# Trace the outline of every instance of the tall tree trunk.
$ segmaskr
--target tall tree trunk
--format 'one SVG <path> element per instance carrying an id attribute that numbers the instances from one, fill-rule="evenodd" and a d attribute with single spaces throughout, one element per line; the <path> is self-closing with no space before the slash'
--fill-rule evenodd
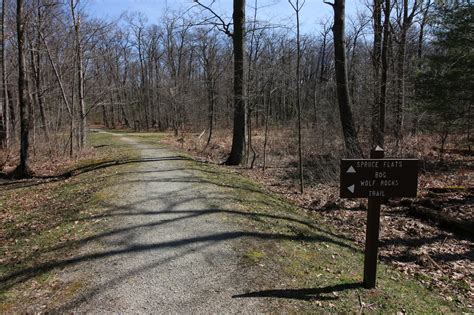
<path id="1" fill-rule="evenodd" d="M 250 42 L 248 51 L 248 63 L 246 81 L 247 103 L 247 112 L 246 116 L 247 132 L 247 138 L 246 159 L 246 163 L 248 166 L 250 156 L 250 152 L 252 148 L 252 114 L 253 108 L 255 101 L 255 94 L 257 87 L 252 88 L 251 84 L 257 85 L 257 81 L 253 82 L 254 68 L 256 61 L 254 58 L 254 51 L 255 33 L 256 21 L 258 5 L 258 0 L 254 0 L 253 23 L 252 27 L 253 31 L 251 33 Z"/>
<path id="2" fill-rule="evenodd" d="M 34 49 L 31 50 L 31 64 L 33 71 L 33 75 L 35 86 L 35 98 L 38 108 L 40 112 L 40 117 L 45 140 L 49 146 L 50 141 L 50 137 L 47 123 L 46 112 L 43 95 L 42 84 L 41 58 L 40 51 L 41 47 L 40 36 L 40 30 L 42 22 L 41 8 L 39 2 L 37 5 L 37 32 L 35 36 L 35 40 Z"/>
<path id="3" fill-rule="evenodd" d="M 356 85 L 356 77 L 357 79 L 355 68 L 356 68 L 357 48 L 358 41 L 360 34 L 361 30 L 357 30 L 354 36 L 352 46 L 350 63 L 349 70 L 349 86 L 350 96 L 353 101 L 354 105 L 356 102 L 354 100 Z"/>
<path id="4" fill-rule="evenodd" d="M 383 147 L 383 135 L 380 134 L 380 110 L 379 106 L 380 98 L 380 90 L 379 86 L 380 80 L 381 55 L 382 47 L 382 0 L 374 0 L 373 11 L 373 19 L 374 37 L 372 61 L 373 65 L 374 98 L 372 105 L 371 121 L 372 147 L 379 146 Z"/>
<path id="5" fill-rule="evenodd" d="M 140 89 L 141 93 L 142 106 L 144 110 L 144 116 L 145 128 L 148 132 L 149 128 L 149 120 L 148 105 L 147 88 L 145 70 L 142 43 L 142 29 L 140 28 L 138 32 L 138 50 L 140 65 L 140 79 L 141 85 Z M 177 129 L 175 129 L 176 133 L 177 133 Z"/>
<path id="6" fill-rule="evenodd" d="M 7 78 L 6 63 L 5 35 L 5 23 L 6 5 L 6 1 L 4 0 L 2 1 L 1 24 L 1 53 L 1 62 L 0 62 L 2 69 L 1 68 L 2 78 L 2 94 L 1 96 L 3 100 L 3 131 L 3 138 L 0 139 L 1 145 L 5 148 L 9 147 L 10 137 L 10 110 L 8 92 Z"/>
<path id="7" fill-rule="evenodd" d="M 78 148 L 80 144 L 77 138 L 78 133 L 75 125 L 76 123 L 76 119 L 77 115 L 76 110 L 75 89 L 77 76 L 74 75 L 72 80 L 71 89 L 71 114 L 70 119 L 71 117 L 70 126 L 70 143 L 69 153 L 71 157 L 73 156 L 74 152 L 74 139 L 76 136 L 76 141 Z M 77 59 L 75 54 L 74 61 L 73 65 L 77 65 Z"/>
<path id="8" fill-rule="evenodd" d="M 110 128 L 109 120 L 108 117 L 107 110 L 105 106 L 105 105 L 100 106 L 102 107 L 102 117 L 103 123 L 106 128 Z"/>
<path id="9" fill-rule="evenodd" d="M 262 169 L 263 173 L 265 173 L 266 167 L 266 155 L 268 140 L 269 115 L 271 102 L 271 90 L 270 91 L 270 95 L 267 101 L 266 97 L 267 93 L 264 93 L 264 99 L 265 115 L 264 113 L 265 120 L 264 122 L 265 126 L 264 133 L 263 154 L 263 164 Z M 271 89 L 271 85 L 270 84 L 270 89 Z"/>
<path id="10" fill-rule="evenodd" d="M 417 66 L 419 69 L 421 65 L 421 60 L 423 56 L 423 46 L 425 31 L 426 24 L 428 23 L 429 13 L 429 12 L 431 5 L 431 0 L 426 1 L 426 5 L 423 9 L 423 16 L 421 21 L 420 22 L 420 27 L 418 36 L 417 51 L 417 57 L 418 61 Z"/>
<path id="11" fill-rule="evenodd" d="M 211 80 L 208 87 L 208 99 L 209 103 L 208 116 L 208 122 L 209 132 L 207 141 L 206 146 L 210 144 L 213 133 L 214 117 L 214 108 L 215 98 L 214 94 L 215 84 L 213 79 L 209 77 L 208 76 L 208 80 Z"/>
<path id="12" fill-rule="evenodd" d="M 29 129 L 30 125 L 29 120 L 30 105 L 27 96 L 27 85 L 24 53 L 25 41 L 24 30 L 25 32 L 25 21 L 23 15 L 23 0 L 17 0 L 16 22 L 17 30 L 18 52 L 18 90 L 19 96 L 20 118 L 20 163 L 14 172 L 15 177 L 26 177 L 30 176 L 29 161 Z"/>
<path id="13" fill-rule="evenodd" d="M 160 62 L 159 63 L 159 58 L 156 58 L 155 63 L 154 61 L 156 77 L 156 82 L 154 86 L 154 92 L 156 93 L 157 101 L 155 105 L 155 112 L 157 123 L 157 127 L 159 131 L 163 131 L 162 122 L 162 118 L 160 109 L 161 107 L 161 103 L 160 82 L 160 70 L 159 66 Z"/>
<path id="14" fill-rule="evenodd" d="M 296 0 L 296 6 L 297 10 L 296 14 L 297 24 L 297 63 L 296 67 L 297 87 L 297 99 L 298 121 L 298 150 L 299 180 L 300 192 L 302 195 L 304 191 L 303 172 L 303 167 L 302 162 L 303 164 L 302 147 L 302 120 L 301 97 L 301 75 L 300 71 L 301 65 L 301 54 L 300 31 L 300 19 L 299 12 L 301 8 L 299 6 L 299 0 Z"/>
<path id="15" fill-rule="evenodd" d="M 402 139 L 402 134 L 404 119 L 405 97 L 405 64 L 406 46 L 406 42 L 407 30 L 403 27 L 399 45 L 399 48 L 397 62 L 397 98 L 395 112 L 396 117 L 394 134 L 395 134 L 397 146 L 398 148 L 399 143 Z"/>
<path id="16" fill-rule="evenodd" d="M 115 105 L 115 100 L 112 94 L 110 96 L 110 121 L 112 129 L 114 129 L 116 128 L 115 119 L 115 109 L 114 111 Z"/>
<path id="17" fill-rule="evenodd" d="M 298 121 L 298 165 L 299 183 L 300 193 L 303 194 L 304 190 L 302 158 L 302 130 L 301 122 L 302 118 L 301 107 L 301 74 L 300 70 L 301 64 L 301 54 L 300 31 L 300 11 L 305 2 L 300 6 L 299 0 L 296 0 L 295 4 L 290 0 L 289 2 L 295 12 L 296 16 L 296 32 L 297 30 L 296 39 L 297 48 L 296 69 L 296 101 Z"/>
<path id="18" fill-rule="evenodd" d="M 420 27 L 418 36 L 417 53 L 417 66 L 418 70 L 420 69 L 422 64 L 423 50 L 423 46 L 425 31 L 425 27 L 428 21 L 430 6 L 431 8 L 431 0 L 426 1 L 426 5 L 423 9 L 423 17 L 421 21 L 420 22 Z M 418 125 L 418 119 L 417 115 L 413 114 L 411 134 L 414 135 L 417 133 Z M 423 6 L 424 2 L 422 2 Z"/>
<path id="19" fill-rule="evenodd" d="M 233 15 L 234 31 L 232 36 L 234 55 L 234 80 L 233 84 L 234 96 L 234 120 L 232 144 L 232 148 L 229 156 L 226 162 L 227 165 L 238 165 L 242 162 L 245 145 L 245 133 L 246 119 L 245 115 L 246 109 L 244 82 L 244 38 L 245 16 L 245 0 L 233 0 Z"/>
<path id="20" fill-rule="evenodd" d="M 81 48 L 80 44 L 80 40 L 78 38 L 78 61 L 77 59 L 78 65 L 78 85 L 79 91 L 78 95 L 79 99 L 80 124 L 80 148 L 83 149 L 85 145 L 87 136 L 86 133 L 86 121 L 87 117 L 86 116 L 84 88 L 84 78 L 83 65 Z"/>
<path id="21" fill-rule="evenodd" d="M 350 156 L 357 157 L 361 157 L 362 153 L 354 123 L 351 107 L 351 101 L 349 92 L 347 66 L 345 38 L 345 0 L 335 0 L 334 3 L 328 3 L 333 7 L 334 13 L 334 20 L 333 31 L 334 39 L 335 63 L 337 90 L 337 96 L 344 139 L 347 152 Z"/>
<path id="22" fill-rule="evenodd" d="M 389 64 L 388 63 L 388 53 L 390 38 L 390 22 L 391 4 L 391 0 L 385 0 L 384 17 L 383 34 L 383 38 L 381 56 L 381 78 L 380 91 L 379 108 L 378 112 L 379 116 L 378 131 L 376 134 L 377 138 L 376 140 L 376 144 L 383 148 L 384 144 L 385 136 L 385 124 L 386 102 L 387 91 L 388 71 Z"/>
<path id="23" fill-rule="evenodd" d="M 398 146 L 403 137 L 404 114 L 406 97 L 405 84 L 405 73 L 406 55 L 407 35 L 412 23 L 418 4 L 417 0 L 414 3 L 410 15 L 408 7 L 409 3 L 408 0 L 403 0 L 403 14 L 401 26 L 401 32 L 399 42 L 399 48 L 397 62 L 397 99 L 395 111 L 396 118 L 395 125 L 396 146 Z"/>
<path id="24" fill-rule="evenodd" d="M 84 76 L 82 55 L 82 51 L 80 34 L 80 30 L 81 18 L 78 12 L 76 16 L 76 8 L 79 4 L 79 0 L 77 0 L 74 4 L 74 0 L 71 0 L 70 4 L 71 8 L 71 12 L 74 24 L 75 38 L 76 59 L 77 65 L 77 81 L 79 108 L 78 107 L 80 121 L 79 128 L 79 139 L 78 143 L 80 150 L 85 146 L 86 138 L 86 113 L 84 95 Z"/>
<path id="25" fill-rule="evenodd" d="M 326 30 L 325 28 L 323 35 L 323 42 L 321 50 L 321 61 L 320 66 L 319 83 L 322 83 L 326 81 L 325 75 L 326 71 L 325 66 L 326 60 L 326 51 L 327 41 L 327 37 L 329 30 Z"/>

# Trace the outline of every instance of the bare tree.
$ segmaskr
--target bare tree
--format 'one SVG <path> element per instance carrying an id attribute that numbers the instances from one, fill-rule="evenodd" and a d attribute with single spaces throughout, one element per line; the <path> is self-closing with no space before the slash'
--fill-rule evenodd
<path id="1" fill-rule="evenodd" d="M 412 25 L 413 19 L 418 10 L 419 4 L 417 0 L 414 0 L 411 10 L 409 8 L 409 0 L 402 0 L 402 3 L 396 2 L 397 6 L 396 7 L 398 12 L 397 21 L 400 32 L 399 36 L 396 40 L 398 44 L 398 52 L 396 65 L 397 69 L 397 100 L 395 110 L 396 117 L 395 128 L 396 145 L 399 146 L 399 142 L 402 140 L 403 134 L 402 135 L 404 120 L 404 114 L 406 94 L 405 87 L 405 78 L 406 54 L 407 36 L 409 29 Z"/>
<path id="2" fill-rule="evenodd" d="M 32 174 L 29 168 L 29 139 L 30 117 L 29 118 L 31 104 L 29 102 L 28 98 L 25 61 L 24 51 L 25 47 L 25 19 L 23 11 L 24 4 L 22 0 L 17 0 L 16 20 L 18 48 L 18 89 L 20 113 L 20 163 L 14 171 L 14 177 L 28 177 Z"/>
<path id="3" fill-rule="evenodd" d="M 380 128 L 380 118 L 381 114 L 379 106 L 380 98 L 380 89 L 378 88 L 380 81 L 381 56 L 382 52 L 382 0 L 374 0 L 372 9 L 373 13 L 373 24 L 374 34 L 372 58 L 373 67 L 374 99 L 372 105 L 371 125 L 372 143 L 373 148 L 377 145 L 383 147 L 383 133 Z"/>
<path id="4" fill-rule="evenodd" d="M 373 13 L 371 19 L 360 14 L 349 26 L 345 26 L 344 1 L 326 0 L 334 9 L 334 23 L 331 31 L 332 16 L 316 35 L 303 33 L 299 26 L 304 0 L 289 0 L 296 18 L 295 36 L 290 28 L 272 28 L 257 21 L 255 8 L 254 20 L 247 24 L 248 44 L 244 45 L 245 1 L 235 1 L 233 19 L 221 18 L 212 9 L 213 0 L 200 0 L 209 6 L 199 4 L 207 18 L 200 18 L 197 23 L 186 15 L 165 15 L 155 23 L 133 19 L 107 27 L 103 22 L 83 14 L 84 1 L 22 0 L 23 5 L 29 17 L 23 36 L 23 89 L 27 106 L 23 114 L 29 115 L 30 145 L 32 154 L 43 154 L 43 147 L 34 145 L 43 138 L 72 155 L 85 146 L 86 122 L 102 123 L 110 128 L 122 128 L 173 130 L 185 139 L 185 133 L 207 131 L 207 143 L 214 139 L 217 131 L 233 124 L 232 149 L 226 163 L 234 165 L 247 160 L 248 164 L 267 167 L 277 161 L 270 158 L 276 148 L 294 152 L 301 192 L 304 188 L 303 173 L 312 171 L 303 154 L 307 147 L 309 154 L 325 155 L 343 141 L 347 153 L 353 156 L 362 156 L 359 140 L 379 145 L 384 145 L 385 120 L 392 122 L 389 127 L 395 127 L 397 120 L 396 106 L 403 102 L 400 92 L 404 87 L 407 101 L 416 91 L 412 84 L 400 84 L 415 74 L 423 48 L 429 48 L 430 16 L 432 12 L 424 6 L 432 0 L 424 0 L 419 20 L 413 10 L 414 0 L 374 0 L 367 6 Z M 8 39 L 14 20 L 14 12 L 6 10 L 11 2 L 4 1 L 2 5 L 6 26 L 3 43 L 2 96 L 3 125 L 11 127 L 11 135 L 20 135 L 20 98 L 16 97 L 17 84 L 6 87 L 6 78 L 10 83 L 18 79 L 17 41 Z M 416 30 L 406 29 L 404 53 L 401 39 L 410 18 L 421 26 Z M 418 115 L 414 125 L 423 130 L 426 116 Z M 286 142 L 277 139 L 292 134 L 296 141 Z M 373 22 L 374 35 L 365 32 L 369 22 Z M 291 158 L 278 160 L 284 166 L 293 162 Z M 316 136 L 306 139 L 303 135 L 308 131 Z M 232 40 L 222 40 L 219 30 Z M 49 128 L 37 133 L 38 128 Z M 251 3 L 262 5 L 258 0 Z"/>
<path id="5" fill-rule="evenodd" d="M 301 53 L 300 30 L 300 12 L 305 3 L 305 0 L 295 0 L 295 2 L 288 0 L 289 3 L 295 12 L 296 16 L 296 30 L 297 32 L 296 37 L 297 51 L 296 74 L 296 100 L 298 115 L 298 162 L 299 184 L 300 192 L 302 195 L 304 191 L 303 170 L 302 151 L 302 147 L 301 112 L 301 76 L 300 72 L 301 62 Z"/>
<path id="6" fill-rule="evenodd" d="M 73 157 L 74 151 L 74 132 L 75 126 L 74 121 L 75 121 L 74 117 L 73 106 L 69 101 L 64 84 L 59 72 L 58 67 L 55 61 L 54 61 L 46 39 L 44 35 L 40 29 L 39 34 L 43 42 L 45 49 L 56 79 L 59 86 L 62 100 L 65 106 L 70 120 L 69 139 L 69 155 Z"/>
<path id="7" fill-rule="evenodd" d="M 247 136 L 246 163 L 249 164 L 250 153 L 252 150 L 253 157 L 252 162 L 250 168 L 254 168 L 253 167 L 256 157 L 256 153 L 252 141 L 252 113 L 255 107 L 256 95 L 258 87 L 254 86 L 252 90 L 251 86 L 253 77 L 258 75 L 257 70 L 258 52 L 259 48 L 258 41 L 256 37 L 257 19 L 258 4 L 258 0 L 254 0 L 253 20 L 251 28 L 252 28 L 251 34 L 249 42 L 248 57 L 248 63 L 246 84 L 247 100 Z"/>
<path id="8" fill-rule="evenodd" d="M 351 100 L 349 91 L 346 54 L 345 35 L 345 0 L 335 0 L 334 3 L 324 1 L 324 3 L 331 5 L 334 12 L 334 23 L 333 28 L 335 59 L 335 65 L 337 89 L 337 96 L 342 127 L 346 149 L 349 155 L 358 157 L 363 155 L 359 142 L 353 119 L 353 116 L 351 106 Z"/>
<path id="9" fill-rule="evenodd" d="M 199 59 L 202 66 L 203 67 L 205 83 L 207 93 L 208 107 L 208 136 L 206 145 L 210 144 L 213 133 L 215 121 L 215 111 L 217 95 L 217 86 L 219 78 L 223 75 L 223 69 L 219 68 L 219 59 L 223 59 L 217 55 L 219 55 L 219 43 L 217 34 L 213 33 L 209 34 L 209 31 L 199 30 L 198 38 L 199 36 Z"/>
<path id="10" fill-rule="evenodd" d="M 86 139 L 86 111 L 84 97 L 84 75 L 82 54 L 81 35 L 81 16 L 79 12 L 79 8 L 80 0 L 70 0 L 70 6 L 71 14 L 73 21 L 75 45 L 75 57 L 77 69 L 77 81 L 78 89 L 79 111 L 80 124 L 79 127 L 79 148 L 81 149 L 84 147 Z"/>
<path id="11" fill-rule="evenodd" d="M 8 87 L 7 81 L 6 60 L 5 34 L 5 26 L 6 4 L 7 0 L 2 0 L 1 25 L 1 53 L 0 57 L 1 59 L 0 64 L 1 68 L 2 82 L 1 84 L 2 88 L 2 95 L 1 95 L 3 102 L 2 101 L 3 130 L 0 130 L 4 134 L 0 138 L 0 142 L 4 148 L 8 148 L 10 140 L 10 112 L 9 108 Z"/>
<path id="12" fill-rule="evenodd" d="M 381 54 L 381 66 L 380 89 L 378 104 L 378 123 L 376 131 L 374 132 L 375 136 L 375 144 L 384 147 L 385 137 L 385 131 L 386 109 L 388 83 L 389 57 L 389 46 L 391 33 L 390 28 L 391 0 L 385 0 L 385 4 L 383 9 L 384 13 L 383 34 Z"/>
<path id="13" fill-rule="evenodd" d="M 245 24 L 245 0 L 233 0 L 233 32 L 230 31 L 230 23 L 227 23 L 210 8 L 195 0 L 196 3 L 212 13 L 215 18 L 219 21 L 215 26 L 217 27 L 232 39 L 234 58 L 234 69 L 233 96 L 234 110 L 232 146 L 231 151 L 225 163 L 228 165 L 237 165 L 241 164 L 244 156 L 245 144 L 246 109 L 244 67 L 244 46 Z"/>
<path id="14" fill-rule="evenodd" d="M 419 71 L 422 63 L 423 51 L 423 47 L 425 35 L 425 29 L 428 23 L 430 10 L 432 6 L 432 0 L 422 0 L 420 4 L 420 10 L 422 13 L 421 19 L 419 21 L 419 30 L 417 48 L 417 67 Z M 416 134 L 418 125 L 419 118 L 415 115 L 413 115 L 412 122 L 412 127 L 411 132 L 413 135 Z"/>
<path id="15" fill-rule="evenodd" d="M 34 41 L 30 45 L 34 47 L 30 50 L 32 71 L 33 75 L 32 78 L 34 82 L 35 88 L 34 99 L 36 104 L 39 109 L 41 122 L 41 127 L 42 127 L 45 139 L 49 147 L 50 142 L 50 138 L 44 99 L 44 89 L 42 85 L 43 75 L 41 60 L 41 51 L 42 47 L 41 42 L 40 33 L 43 26 L 43 12 L 44 6 L 40 0 L 37 0 L 35 4 L 36 13 L 35 26 L 35 32 L 32 36 L 34 37 Z"/>
<path id="16" fill-rule="evenodd" d="M 233 18 L 234 28 L 232 36 L 234 55 L 234 120 L 232 146 L 230 154 L 226 162 L 227 165 L 238 165 L 242 162 L 245 145 L 245 131 L 246 119 L 245 115 L 246 109 L 244 82 L 244 40 L 245 18 L 245 0 L 233 0 Z"/>

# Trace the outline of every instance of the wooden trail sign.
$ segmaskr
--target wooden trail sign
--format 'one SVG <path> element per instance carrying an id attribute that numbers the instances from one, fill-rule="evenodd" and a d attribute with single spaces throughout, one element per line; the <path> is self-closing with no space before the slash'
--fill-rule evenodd
<path id="1" fill-rule="evenodd" d="M 370 159 L 349 159 L 341 160 L 340 193 L 340 198 L 368 198 L 367 224 L 366 231 L 365 256 L 364 263 L 364 288 L 375 288 L 380 224 L 380 215 L 381 201 L 390 197 L 416 197 L 418 181 L 418 160 L 414 159 L 384 159 L 384 152 L 382 148 L 378 147 L 371 151 Z"/>
<path id="2" fill-rule="evenodd" d="M 341 198 L 363 198 L 378 197 L 382 198 L 395 197 L 416 197 L 418 180 L 418 160 L 414 159 L 346 159 L 341 161 L 340 194 Z"/>

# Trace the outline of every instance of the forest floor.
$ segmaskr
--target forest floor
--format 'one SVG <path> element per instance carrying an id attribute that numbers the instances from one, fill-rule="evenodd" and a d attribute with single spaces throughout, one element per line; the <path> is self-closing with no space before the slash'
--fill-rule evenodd
<path id="1" fill-rule="evenodd" d="M 0 313 L 36 313 L 52 309 L 59 303 L 75 295 L 83 286 L 83 281 L 66 281 L 59 276 L 59 268 L 53 269 L 48 267 L 56 261 L 69 259 L 77 254 L 79 248 L 107 225 L 107 218 L 94 218 L 105 210 L 100 202 L 113 196 L 110 192 L 105 192 L 104 187 L 114 184 L 114 179 L 110 176 L 118 170 L 107 166 L 114 165 L 119 161 L 136 158 L 138 154 L 132 150 L 126 150 L 113 137 L 93 134 L 90 140 L 92 147 L 77 157 L 71 158 L 59 155 L 33 155 L 30 165 L 35 172 L 35 178 L 24 180 L 11 180 L 6 176 L 0 177 Z M 6 171 L 13 170 L 16 160 L 5 162 Z M 129 167 L 123 164 L 121 168 Z"/>
<path id="2" fill-rule="evenodd" d="M 440 163 L 433 136 L 406 139 L 406 146 L 401 149 L 401 156 L 423 160 L 419 181 L 419 193 L 417 198 L 391 200 L 382 206 L 380 246 L 380 259 L 405 274 L 410 276 L 431 289 L 439 292 L 444 297 L 472 310 L 474 306 L 474 161 L 472 152 L 455 148 L 448 149 Z M 330 152 L 334 152 L 334 146 L 327 148 L 325 152 L 317 152 L 306 149 L 311 146 L 306 143 L 305 178 L 306 185 L 304 194 L 299 194 L 295 151 L 287 142 L 291 134 L 274 132 L 273 138 L 269 142 L 266 171 L 262 171 L 263 134 L 257 130 L 253 136 L 257 157 L 254 168 L 244 167 L 233 168 L 234 172 L 250 178 L 263 185 L 267 192 L 276 193 L 305 211 L 318 222 L 323 222 L 341 236 L 355 242 L 357 247 L 363 249 L 365 238 L 367 201 L 359 199 L 339 199 L 339 183 L 333 179 L 338 178 L 339 158 Z M 199 134 L 187 134 L 178 138 L 168 134 L 165 142 L 187 152 L 200 161 L 217 164 L 223 162 L 230 149 L 230 138 L 218 133 L 210 145 L 206 146 L 205 137 Z M 400 156 L 390 151 L 388 156 Z"/>
<path id="3" fill-rule="evenodd" d="M 0 195 L 1 229 L 0 312 L 85 311 L 104 309 L 108 311 L 146 311 L 147 307 L 156 310 L 205 312 L 209 310 L 231 312 L 358 312 L 421 313 L 472 312 L 472 308 L 464 298 L 438 291 L 429 284 L 385 263 L 380 264 L 377 289 L 367 291 L 361 287 L 363 254 L 357 240 L 342 233 L 330 221 L 296 205 L 253 180 L 239 174 L 244 170 L 196 162 L 163 147 L 163 134 L 92 133 L 90 140 L 94 147 L 88 160 L 76 161 L 67 176 L 51 177 L 15 182 L 3 181 Z"/>

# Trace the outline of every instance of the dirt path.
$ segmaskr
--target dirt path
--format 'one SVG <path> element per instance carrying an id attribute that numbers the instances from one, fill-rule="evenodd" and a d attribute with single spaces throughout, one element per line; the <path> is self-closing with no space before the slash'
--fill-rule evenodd
<path id="1" fill-rule="evenodd" d="M 187 162 L 168 149 L 151 147 L 124 137 L 123 139 L 141 150 L 143 163 L 139 163 L 125 174 L 118 173 L 117 189 L 122 197 L 110 201 L 110 216 L 113 228 L 82 250 L 94 258 L 74 266 L 68 277 L 75 278 L 86 278 L 90 284 L 78 298 L 59 310 L 65 311 L 101 313 L 105 312 L 128 313 L 254 313 L 262 310 L 256 299 L 236 299 L 231 296 L 245 292 L 246 274 L 241 269 L 235 247 L 239 243 L 238 229 L 225 222 L 219 208 L 225 201 L 226 197 L 220 189 L 201 180 L 198 173 L 187 169 Z"/>

